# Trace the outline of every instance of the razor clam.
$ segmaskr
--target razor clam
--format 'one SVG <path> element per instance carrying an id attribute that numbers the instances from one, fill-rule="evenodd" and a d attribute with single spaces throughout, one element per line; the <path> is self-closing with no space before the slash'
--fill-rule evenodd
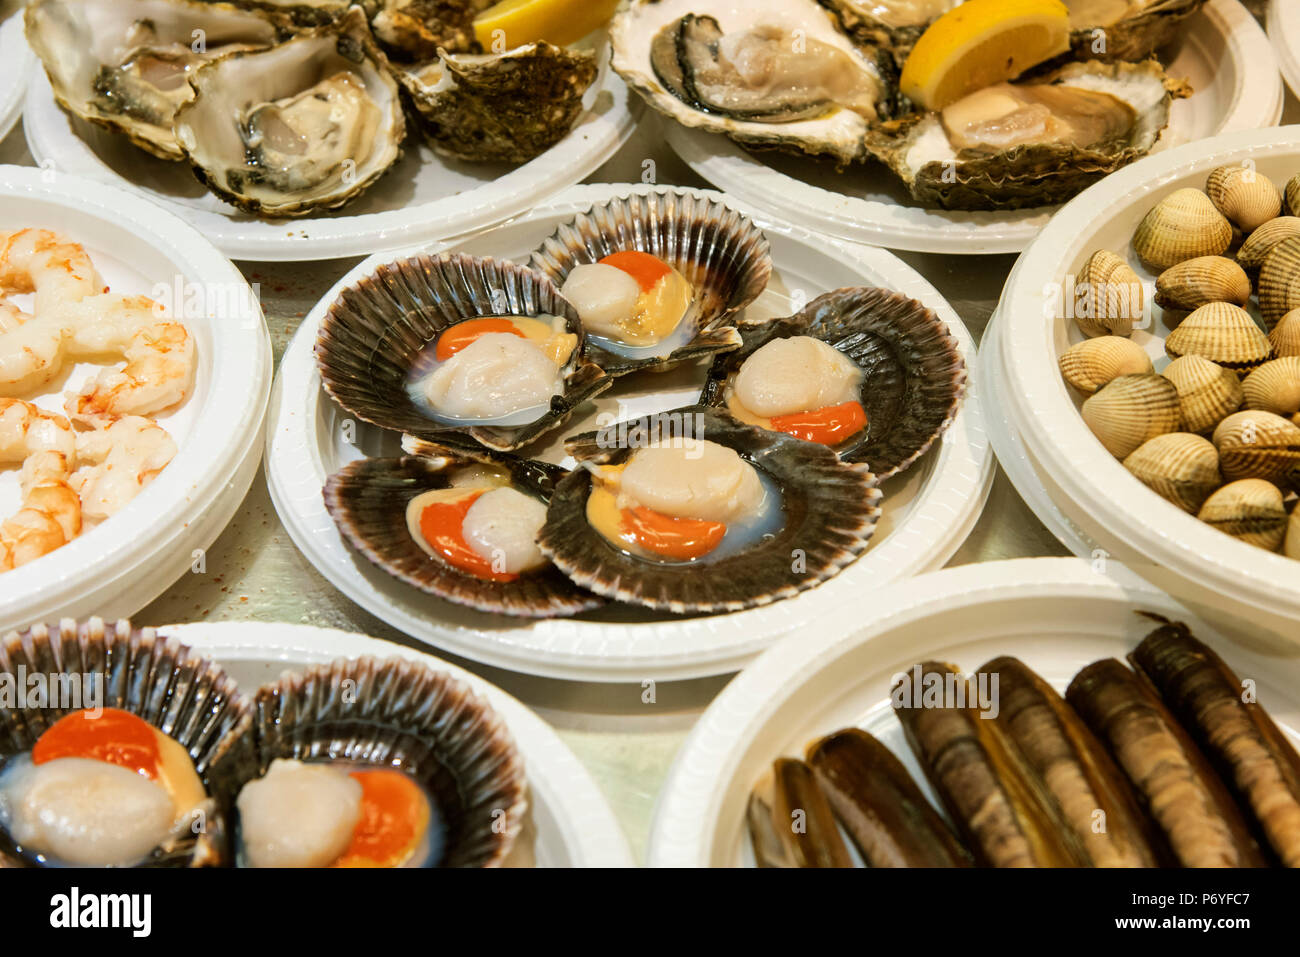
<path id="1" fill-rule="evenodd" d="M 1194 637 L 1184 623 L 1168 622 L 1147 636 L 1129 656 L 1130 662 L 1152 681 L 1167 705 L 1190 732 L 1236 794 L 1239 806 L 1251 816 L 1284 866 L 1300 868 L 1300 755 L 1257 701 L 1243 691 L 1243 683 L 1214 650 Z"/>
<path id="2" fill-rule="evenodd" d="M 998 675 L 999 709 L 995 722 L 1021 760 L 1021 771 L 1032 779 L 1035 791 L 1054 801 L 1061 820 L 1072 831 L 1092 867 L 1157 867 L 1161 850 L 1152 827 L 1118 768 L 1100 743 L 1056 691 L 1019 660 L 1005 655 L 987 663 L 976 673 Z"/>
<path id="3" fill-rule="evenodd" d="M 1078 673 L 1067 688 L 1065 699 L 1109 750 L 1128 777 L 1145 808 L 1164 833 L 1175 857 L 1185 867 L 1264 867 L 1264 858 L 1226 788 L 1199 750 L 1147 682 L 1114 658 L 1093 663 Z"/>
<path id="4" fill-rule="evenodd" d="M 875 738 L 858 728 L 849 728 L 827 736 L 809 746 L 806 757 L 823 791 L 866 863 L 872 867 L 970 867 L 973 862 L 970 854 L 955 837 L 942 817 L 936 812 L 896 756 Z"/>
<path id="5" fill-rule="evenodd" d="M 838 831 L 833 813 L 809 766 L 800 760 L 782 757 L 777 759 L 754 787 L 747 809 L 747 818 L 758 867 L 812 868 L 821 867 L 853 867 L 852 859 Z"/>
<path id="6" fill-rule="evenodd" d="M 1087 861 L 1072 832 L 1064 828 L 1043 795 L 1037 794 L 1024 776 L 995 722 L 978 716 L 974 708 L 949 700 L 945 692 L 940 702 L 931 702 L 922 687 L 911 687 L 911 672 L 890 690 L 908 741 L 965 842 L 981 865 L 1000 867 L 1079 866 Z M 966 679 L 951 665 L 925 661 L 914 669 L 924 686 L 964 685 Z"/>

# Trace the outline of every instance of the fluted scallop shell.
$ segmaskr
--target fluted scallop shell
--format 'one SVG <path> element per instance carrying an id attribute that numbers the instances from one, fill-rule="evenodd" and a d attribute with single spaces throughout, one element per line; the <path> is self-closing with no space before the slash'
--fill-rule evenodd
<path id="1" fill-rule="evenodd" d="M 1300 215 L 1300 174 L 1295 174 L 1286 184 L 1283 190 L 1285 211 L 1289 215 Z"/>
<path id="2" fill-rule="evenodd" d="M 516 449 L 564 423 L 577 406 L 608 388 L 613 380 L 584 356 L 584 338 L 577 314 L 547 277 L 514 263 L 453 253 L 431 256 L 423 253 L 382 266 L 342 292 L 330 307 L 319 332 L 314 351 L 324 387 L 345 410 L 372 424 L 436 441 L 475 442 L 496 450 Z M 533 423 L 516 426 L 483 425 L 455 427 L 432 420 L 414 403 L 405 386 L 420 353 L 446 329 L 464 320 L 504 315 L 564 317 L 569 331 L 578 335 L 578 346 L 564 368 L 565 390 L 551 399 L 550 410 Z"/>
<path id="3" fill-rule="evenodd" d="M 1199 511 L 1197 518 L 1239 540 L 1275 552 L 1282 543 L 1286 531 L 1287 517 L 1281 492 L 1271 483 L 1257 479 L 1242 479 L 1225 485 L 1210 496 Z"/>
<path id="4" fill-rule="evenodd" d="M 212 766 L 247 733 L 252 721 L 249 702 L 238 693 L 235 682 L 220 667 L 174 639 L 161 637 L 151 628 L 135 629 L 124 619 L 111 624 L 94 617 L 80 623 L 66 618 L 53 627 L 37 625 L 21 633 L 11 632 L 0 641 L 0 672 L 16 682 L 18 675 L 70 675 L 84 691 L 86 678 L 100 683 L 95 694 L 102 706 L 128 711 L 178 741 L 187 750 L 201 781 L 215 799 Z M 157 848 L 143 866 L 219 866 L 230 862 L 225 810 L 219 800 L 206 810 L 205 826 L 198 835 L 190 833 L 170 846 Z M 81 708 L 51 706 L 0 709 L 0 762 L 31 749 L 42 734 L 60 718 Z M 21 849 L 0 828 L 0 866 L 39 866 L 40 861 Z M 94 706 L 83 699 L 82 707 Z"/>
<path id="5" fill-rule="evenodd" d="M 1265 363 L 1248 375 L 1242 383 L 1244 399 L 1247 408 L 1267 411 L 1288 417 L 1300 412 L 1300 356 L 1293 355 L 1275 359 Z"/>
<path id="6" fill-rule="evenodd" d="M 1217 209 L 1228 219 L 1245 232 L 1249 233 L 1263 223 L 1279 215 L 1283 197 L 1271 180 L 1256 171 L 1253 167 L 1233 166 L 1221 166 L 1212 170 L 1207 179 L 1206 192 Z"/>
<path id="7" fill-rule="evenodd" d="M 1074 320 L 1084 334 L 1091 337 L 1110 335 L 1128 336 L 1135 324 L 1143 316 L 1144 292 L 1140 278 L 1122 257 L 1107 249 L 1099 249 L 1090 256 L 1074 280 L 1075 286 L 1072 295 Z"/>
<path id="8" fill-rule="evenodd" d="M 260 687 L 252 698 L 252 730 L 222 760 L 213 775 L 225 799 L 233 805 L 243 785 L 264 775 L 275 759 L 372 765 L 406 772 L 422 785 L 436 802 L 447 833 L 440 867 L 498 867 L 507 857 L 523 825 L 528 805 L 523 761 L 504 722 L 467 684 L 448 674 L 407 659 L 365 657 L 313 666 Z"/>
<path id="9" fill-rule="evenodd" d="M 1185 511 L 1195 514 L 1211 493 L 1223 484 L 1217 451 L 1210 441 L 1201 436 L 1183 432 L 1155 436 L 1143 444 L 1123 461 L 1125 468 L 1155 492 Z"/>
<path id="10" fill-rule="evenodd" d="M 1214 431 L 1213 441 L 1219 452 L 1221 469 L 1227 481 L 1249 478 L 1263 479 L 1281 485 L 1289 485 L 1289 477 L 1300 465 L 1300 427 L 1288 419 L 1267 411 L 1248 410 L 1236 413 L 1224 419 Z"/>
<path id="11" fill-rule="evenodd" d="M 675 410 L 659 420 L 660 438 L 701 438 L 730 447 L 774 481 L 783 494 L 783 526 L 731 556 L 699 563 L 659 563 L 627 554 L 594 529 L 586 519 L 586 504 L 593 484 L 588 470 L 578 467 L 557 486 L 539 542 L 543 550 L 573 581 L 608 598 L 674 613 L 735 611 L 789 598 L 834 576 L 866 549 L 880 514 L 878 481 L 865 465 L 842 462 L 830 448 L 738 422 L 731 416 L 701 405 Z M 649 436 L 646 420 L 634 420 L 569 438 L 565 447 L 582 464 L 622 464 Z"/>
<path id="12" fill-rule="evenodd" d="M 836 450 L 845 461 L 865 463 L 881 481 L 902 471 L 916 461 L 951 424 L 965 391 L 967 371 L 956 340 L 935 313 L 915 300 L 879 287 L 848 287 L 820 295 L 794 316 L 738 326 L 743 342 L 738 350 L 715 357 L 706 380 L 700 403 L 725 409 L 725 385 L 756 350 L 774 339 L 805 335 L 821 339 L 847 355 L 864 373 L 859 398 L 869 420 L 865 431 Z"/>
<path id="13" fill-rule="evenodd" d="M 1252 368 L 1266 361 L 1271 356 L 1271 346 L 1267 337 L 1247 311 L 1230 303 L 1217 302 L 1207 304 L 1192 311 L 1165 339 L 1165 351 L 1172 358 L 1187 355 L 1197 355 L 1223 366 L 1239 370 Z"/>
<path id="14" fill-rule="evenodd" d="M 1300 308 L 1292 310 L 1283 316 L 1269 333 L 1269 340 L 1275 355 L 1280 357 L 1300 355 Z"/>
<path id="15" fill-rule="evenodd" d="M 1252 291 L 1251 282 L 1242 267 L 1232 260 L 1221 256 L 1204 256 L 1180 262 L 1161 273 L 1156 282 L 1155 302 L 1163 308 L 1184 311 L 1191 311 L 1210 302 L 1227 302 L 1242 306 L 1248 304 Z"/>
<path id="16" fill-rule="evenodd" d="M 1150 209 L 1140 222 L 1132 240 L 1134 250 L 1145 265 L 1156 271 L 1161 271 L 1185 260 L 1208 255 L 1218 255 L 1227 250 L 1232 240 L 1232 226 L 1216 208 L 1205 193 L 1193 188 L 1184 188 L 1172 192 Z"/>
<path id="17" fill-rule="evenodd" d="M 1257 292 L 1261 315 L 1270 330 L 1286 314 L 1300 307 L 1300 236 L 1293 236 L 1278 242 L 1265 256 L 1258 275 Z"/>
<path id="18" fill-rule="evenodd" d="M 1119 375 L 1149 373 L 1153 371 L 1152 361 L 1143 348 L 1130 339 L 1118 336 L 1102 336 L 1082 341 L 1068 348 L 1059 358 L 1059 367 L 1065 381 L 1080 392 L 1090 395 Z"/>
<path id="19" fill-rule="evenodd" d="M 1168 379 L 1153 373 L 1120 376 L 1108 383 L 1082 404 L 1082 416 L 1093 433 L 1107 450 L 1118 459 L 1125 459 L 1148 440 L 1162 434 L 1177 431 L 1181 419 L 1177 390 Z"/>
<path id="20" fill-rule="evenodd" d="M 414 588 L 481 611 L 525 617 L 547 617 L 576 614 L 603 604 L 603 600 L 573 584 L 552 565 L 509 582 L 492 581 L 475 576 L 429 555 L 410 535 L 405 512 L 409 501 L 428 490 L 448 487 L 455 468 L 484 460 L 486 456 L 472 451 L 433 447 L 415 440 L 419 454 L 395 458 L 362 459 L 349 463 L 328 478 L 323 491 L 326 506 L 344 538 L 370 562 Z M 568 472 L 565 468 L 494 452 L 489 460 L 508 469 L 513 487 L 548 503 L 558 481 Z"/>
<path id="21" fill-rule="evenodd" d="M 1266 256 L 1276 244 L 1285 239 L 1300 235 L 1300 216 L 1290 215 L 1276 218 L 1261 225 L 1247 236 L 1237 251 L 1235 260 L 1249 273 L 1254 273 L 1260 269 Z"/>
<path id="22" fill-rule="evenodd" d="M 589 344 L 589 356 L 604 370 L 615 377 L 638 369 L 666 367 L 687 360 L 737 348 L 741 338 L 734 328 L 741 312 L 765 289 L 772 270 L 768 240 L 747 216 L 703 195 L 684 190 L 663 189 L 600 203 L 561 227 L 533 253 L 529 264 L 560 286 L 574 266 L 594 262 L 617 251 L 636 250 L 649 253 L 673 266 L 690 282 L 695 295 L 692 313 L 685 321 L 695 322 L 698 332 L 693 341 L 661 358 L 633 358 Z"/>
<path id="23" fill-rule="evenodd" d="M 1240 408 L 1244 400 L 1242 383 L 1235 372 L 1199 356 L 1183 356 L 1172 361 L 1161 373 L 1175 385 L 1178 392 L 1183 429 L 1199 434 L 1210 432 L 1223 418 Z"/>

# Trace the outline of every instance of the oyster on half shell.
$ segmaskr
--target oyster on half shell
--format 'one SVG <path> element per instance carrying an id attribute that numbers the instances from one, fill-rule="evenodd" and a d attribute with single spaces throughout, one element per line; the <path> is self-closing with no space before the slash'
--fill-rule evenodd
<path id="1" fill-rule="evenodd" d="M 497 0 L 371 0 L 375 9 L 371 16 L 372 29 L 382 45 L 398 59 L 419 61 L 433 58 L 442 50 L 453 52 L 476 52 L 480 50 L 472 26 L 474 17 L 494 4 Z"/>
<path id="2" fill-rule="evenodd" d="M 1138 63 L 1074 62 L 1031 82 L 998 84 L 971 94 L 936 113 L 914 113 L 867 131 L 868 149 L 900 177 L 918 203 L 948 209 L 1009 209 L 1056 204 L 1068 199 L 1099 178 L 1150 152 L 1167 123 L 1172 98 L 1189 94 L 1186 84 L 1168 78 L 1155 60 Z"/>
<path id="3" fill-rule="evenodd" d="M 66 111 L 98 125 L 124 133 L 140 148 L 163 159 L 181 160 L 184 155 L 173 134 L 172 121 L 177 109 L 195 95 L 187 79 L 202 63 L 233 52 L 268 48 L 278 40 L 277 26 L 265 16 L 223 3 L 202 3 L 183 0 L 36 0 L 25 12 L 27 42 L 42 60 L 57 102 Z"/>
<path id="4" fill-rule="evenodd" d="M 836 26 L 831 15 L 812 0 L 633 0 L 621 7 L 611 23 L 612 67 L 656 109 L 686 126 L 721 133 L 747 145 L 773 147 L 834 158 L 840 165 L 866 158 L 863 137 L 868 125 L 888 113 L 893 95 L 882 58 L 856 47 Z"/>

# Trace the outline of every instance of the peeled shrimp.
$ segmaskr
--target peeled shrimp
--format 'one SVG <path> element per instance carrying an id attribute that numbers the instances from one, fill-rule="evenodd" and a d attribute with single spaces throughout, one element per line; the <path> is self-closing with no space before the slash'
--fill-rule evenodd
<path id="1" fill-rule="evenodd" d="M 20 483 L 24 502 L 18 512 L 0 526 L 0 571 L 7 571 L 40 557 L 72 540 L 81 531 L 82 513 L 79 497 L 70 483 L 70 471 L 74 458 L 77 440 L 70 424 L 65 418 L 47 412 L 30 403 L 10 398 L 0 398 L 0 464 L 22 463 Z"/>
<path id="2" fill-rule="evenodd" d="M 71 487 L 79 494 L 83 513 L 89 520 L 101 520 L 113 515 L 133 499 L 173 458 L 177 449 L 172 437 L 154 421 L 140 416 L 125 416 L 114 421 L 106 427 L 79 434 L 76 439 L 77 468 L 70 480 Z"/>
<path id="3" fill-rule="evenodd" d="M 56 375 L 62 365 L 64 329 L 56 320 L 37 319 L 6 300 L 0 300 L 0 396 L 22 396 L 33 392 Z"/>
<path id="4" fill-rule="evenodd" d="M 84 248 L 57 233 L 42 229 L 24 229 L 10 232 L 0 232 L 0 293 L 35 293 L 35 315 L 40 315 L 70 302 L 75 302 L 103 290 L 103 283 Z"/>

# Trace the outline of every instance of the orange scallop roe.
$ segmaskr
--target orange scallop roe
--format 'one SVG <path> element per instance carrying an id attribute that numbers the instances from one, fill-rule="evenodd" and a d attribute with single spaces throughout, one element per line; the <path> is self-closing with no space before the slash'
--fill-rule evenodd
<path id="1" fill-rule="evenodd" d="M 152 726 L 134 714 L 116 708 L 105 708 L 100 711 L 83 710 L 66 715 L 49 728 L 38 740 L 32 751 L 32 762 L 39 765 L 56 759 L 72 757 L 99 760 L 126 768 L 158 781 L 160 755 L 157 734 Z"/>
<path id="2" fill-rule="evenodd" d="M 480 578 L 498 582 L 510 582 L 519 578 L 517 574 L 494 571 L 491 561 L 478 553 L 464 540 L 463 525 L 468 510 L 483 492 L 477 491 L 450 502 L 436 502 L 425 507 L 420 514 L 420 531 L 425 540 L 436 553 L 454 567 Z"/>
<path id="3" fill-rule="evenodd" d="M 865 411 L 859 402 L 849 402 L 809 411 L 773 417 L 770 421 L 773 430 L 783 432 L 804 440 L 829 445 L 836 445 L 858 432 L 868 424 Z"/>
<path id="4" fill-rule="evenodd" d="M 434 355 L 438 361 L 445 361 L 474 342 L 480 337 L 492 333 L 505 333 L 527 338 L 512 320 L 501 318 L 484 318 L 461 322 L 449 327 L 438 338 Z"/>
<path id="5" fill-rule="evenodd" d="M 671 272 L 671 267 L 654 255 L 634 250 L 615 252 L 599 260 L 601 264 L 613 266 L 633 277 L 637 282 L 643 292 L 647 292 Z"/>
<path id="6" fill-rule="evenodd" d="M 428 802 L 419 786 L 406 775 L 394 770 L 353 771 L 350 775 L 362 785 L 361 814 L 348 849 L 333 863 L 332 867 L 399 867 L 406 863 L 423 839 L 428 829 L 431 815 Z"/>
<path id="7" fill-rule="evenodd" d="M 640 547 L 662 557 L 678 560 L 690 560 L 706 555 L 718 547 L 726 533 L 726 524 L 719 522 L 669 516 L 643 506 L 621 511 L 621 527 L 624 532 L 631 535 Z"/>

